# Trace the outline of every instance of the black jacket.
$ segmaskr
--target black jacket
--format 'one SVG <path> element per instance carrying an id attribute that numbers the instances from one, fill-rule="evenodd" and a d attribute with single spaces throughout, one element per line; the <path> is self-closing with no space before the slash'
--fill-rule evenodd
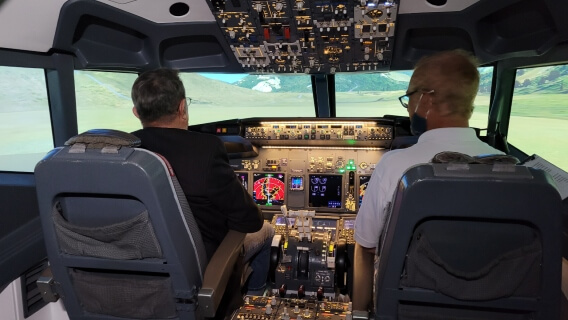
<path id="1" fill-rule="evenodd" d="M 247 233 L 256 232 L 262 227 L 263 221 L 262 213 L 251 197 L 237 179 L 233 170 L 230 166 L 225 148 L 221 140 L 214 135 L 204 134 L 173 128 L 156 128 L 152 127 L 142 129 L 131 133 L 140 138 L 142 143 L 141 147 L 160 154 L 166 158 L 172 167 L 186 196 L 203 238 L 208 258 L 212 256 L 229 229 Z"/>

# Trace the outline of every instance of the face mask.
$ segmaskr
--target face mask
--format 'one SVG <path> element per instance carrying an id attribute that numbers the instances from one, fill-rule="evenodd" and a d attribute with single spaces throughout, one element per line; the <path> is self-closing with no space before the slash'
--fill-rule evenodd
<path id="1" fill-rule="evenodd" d="M 410 129 L 412 134 L 415 136 L 419 136 L 427 130 L 427 119 L 418 115 L 417 113 L 414 113 L 410 121 L 411 121 Z"/>
<path id="2" fill-rule="evenodd" d="M 414 136 L 419 136 L 426 131 L 427 131 L 427 118 L 429 111 L 430 110 L 427 111 L 426 116 L 425 118 L 418 115 L 416 111 L 417 111 L 423 94 L 421 94 L 418 103 L 414 112 L 410 120 L 411 122 L 410 128 L 411 132 Z"/>

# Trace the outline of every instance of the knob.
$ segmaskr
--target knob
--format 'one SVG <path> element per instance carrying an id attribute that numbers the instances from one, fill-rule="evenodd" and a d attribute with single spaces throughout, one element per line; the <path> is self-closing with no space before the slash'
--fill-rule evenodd
<path id="1" fill-rule="evenodd" d="M 324 296 L 324 291 L 323 287 L 319 286 L 321 287 L 318 287 L 317 292 L 317 297 L 318 301 L 322 301 Z"/>
<path id="2" fill-rule="evenodd" d="M 304 285 L 300 285 L 298 289 L 298 298 L 301 299 L 305 297 L 305 287 Z"/>
<path id="3" fill-rule="evenodd" d="M 280 288 L 279 289 L 279 295 L 280 297 L 284 297 L 286 296 L 287 286 L 286 284 L 282 284 Z"/>
<path id="4" fill-rule="evenodd" d="M 281 317 L 282 320 L 290 320 L 290 317 L 287 311 L 287 309 L 285 306 Z"/>

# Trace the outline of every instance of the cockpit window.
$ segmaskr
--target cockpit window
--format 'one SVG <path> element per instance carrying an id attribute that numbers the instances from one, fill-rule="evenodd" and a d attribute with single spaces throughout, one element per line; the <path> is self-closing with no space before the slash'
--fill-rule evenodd
<path id="1" fill-rule="evenodd" d="M 521 69 L 517 70 L 508 134 L 508 142 L 529 155 L 536 154 L 568 172 L 568 151 L 566 139 L 568 135 L 568 114 L 565 110 L 568 106 L 568 65 L 553 66 Z"/>
<path id="2" fill-rule="evenodd" d="M 189 124 L 192 125 L 233 119 L 279 117 L 316 117 L 310 76 L 305 74 L 274 74 L 260 75 L 209 73 L 179 73 L 185 86 L 187 97 L 193 99 L 189 108 Z M 140 128 L 140 123 L 131 113 L 132 104 L 130 96 L 131 86 L 138 75 L 130 73 L 83 71 L 75 71 L 75 79 L 79 133 L 94 128 L 108 128 L 126 131 L 133 131 Z M 407 112 L 396 99 L 406 91 L 412 71 L 383 73 L 340 73 L 335 76 L 336 94 L 336 117 L 380 117 L 386 115 L 395 115 L 408 116 Z M 470 125 L 479 128 L 486 128 L 488 115 L 492 68 L 480 68 L 482 78 L 479 92 Z"/>
<path id="3" fill-rule="evenodd" d="M 354 73 L 336 74 L 335 78 L 336 100 L 336 115 L 339 117 L 381 117 L 385 115 L 393 115 L 408 116 L 407 111 L 401 107 L 398 97 L 404 94 L 408 86 L 412 72 L 367 73 Z"/>
<path id="4" fill-rule="evenodd" d="M 132 114 L 132 101 L 130 95 L 132 85 L 138 74 L 128 73 L 84 71 L 74 71 L 77 111 L 78 131 L 79 133 L 96 128 L 112 129 L 130 132 L 141 128 L 140 121 Z"/>
<path id="5" fill-rule="evenodd" d="M 398 97 L 404 94 L 408 87 L 412 71 L 393 71 L 386 73 L 347 73 L 337 74 L 335 79 L 336 97 L 336 115 L 339 117 L 381 117 L 385 115 L 409 116 L 407 110 L 401 107 Z M 483 67 L 479 68 L 480 76 L 480 85 L 479 90 L 474 107 L 474 112 L 470 121 L 470 126 L 483 129 L 487 127 L 493 67 Z"/>
<path id="6" fill-rule="evenodd" d="M 179 73 L 184 84 L 187 97 L 192 99 L 189 108 L 189 125 L 233 119 L 240 119 L 254 117 L 313 117 L 315 114 L 310 75 L 263 75 L 202 73 Z M 131 88 L 138 74 L 110 72 L 76 71 L 75 78 L 78 124 L 79 133 L 94 128 L 108 128 L 130 132 L 140 128 L 140 123 L 132 113 Z"/>
<path id="7" fill-rule="evenodd" d="M 239 74 L 199 73 L 182 73 L 181 77 L 186 89 L 186 95 L 192 99 L 189 109 L 189 119 L 190 125 L 224 120 L 257 117 L 315 117 L 315 111 L 310 76 L 305 74 L 297 75 L 276 74 L 258 75 Z"/>
<path id="8" fill-rule="evenodd" d="M 0 67 L 0 170 L 7 171 L 32 172 L 37 162 L 49 151 L 53 148 L 53 142 L 45 78 L 43 69 L 8 67 Z"/>

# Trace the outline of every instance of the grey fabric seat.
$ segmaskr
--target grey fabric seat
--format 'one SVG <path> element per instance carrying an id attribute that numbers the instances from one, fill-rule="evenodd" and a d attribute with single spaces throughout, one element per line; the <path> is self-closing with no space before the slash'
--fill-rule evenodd
<path id="1" fill-rule="evenodd" d="M 407 170 L 399 183 L 392 205 L 390 218 L 383 237 L 375 285 L 375 299 L 376 319 L 560 319 L 561 241 L 561 199 L 550 177 L 543 171 L 516 165 L 509 159 L 498 157 L 496 164 L 473 164 L 463 160 L 459 163 L 434 163 L 417 165 Z"/>
<path id="2" fill-rule="evenodd" d="M 54 149 L 36 165 L 35 174 L 41 219 L 49 260 L 57 288 L 71 319 L 199 319 L 215 316 L 230 277 L 241 259 L 244 234 L 231 231 L 210 262 L 207 260 L 201 236 L 185 197 L 167 161 L 156 154 L 136 147 L 141 143 L 137 138 L 127 133 L 110 130 L 92 130 L 68 140 L 67 146 Z"/>

